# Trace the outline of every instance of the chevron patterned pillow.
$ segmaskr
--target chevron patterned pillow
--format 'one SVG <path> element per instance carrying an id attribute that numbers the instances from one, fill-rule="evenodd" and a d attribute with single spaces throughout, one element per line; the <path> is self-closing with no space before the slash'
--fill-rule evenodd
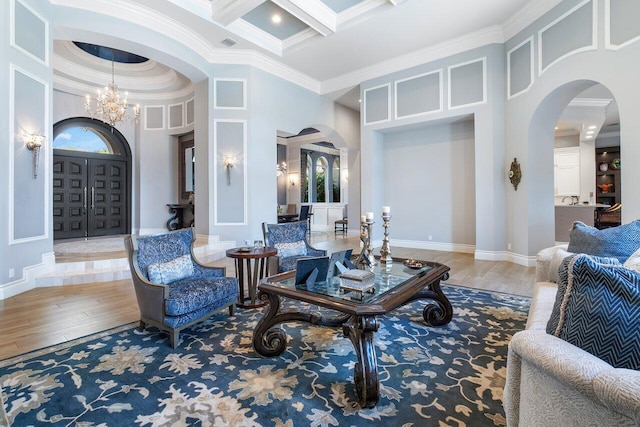
<path id="1" fill-rule="evenodd" d="M 568 274 L 565 291 L 561 298 L 557 318 L 558 322 L 555 331 L 549 332 L 562 339 L 596 356 L 617 368 L 640 370 L 640 273 L 626 268 L 620 264 L 613 265 L 588 255 L 576 255 L 566 261 Z M 548 333 L 552 321 L 547 327 Z"/>
<path id="2" fill-rule="evenodd" d="M 623 264 L 630 255 L 640 248 L 640 219 L 633 222 L 615 227 L 600 230 L 589 226 L 579 221 L 574 222 L 570 235 L 570 240 L 567 251 L 575 253 L 580 253 L 592 255 L 600 257 L 615 257 Z"/>

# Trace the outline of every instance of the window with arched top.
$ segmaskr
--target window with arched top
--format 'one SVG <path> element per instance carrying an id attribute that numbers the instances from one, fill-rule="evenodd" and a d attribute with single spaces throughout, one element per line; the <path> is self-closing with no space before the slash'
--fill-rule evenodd
<path id="1" fill-rule="evenodd" d="M 327 160 L 323 157 L 319 157 L 316 162 L 315 175 L 316 173 L 316 192 L 317 196 L 315 202 L 327 202 L 327 175 Z"/>
<path id="2" fill-rule="evenodd" d="M 118 149 L 111 144 L 109 138 L 98 128 L 87 126 L 69 126 L 57 134 L 53 141 L 53 149 L 103 154 L 120 154 Z"/>
<path id="3" fill-rule="evenodd" d="M 333 163 L 332 172 L 332 195 L 333 197 L 331 201 L 334 202 L 340 202 L 340 158 L 335 158 Z"/>

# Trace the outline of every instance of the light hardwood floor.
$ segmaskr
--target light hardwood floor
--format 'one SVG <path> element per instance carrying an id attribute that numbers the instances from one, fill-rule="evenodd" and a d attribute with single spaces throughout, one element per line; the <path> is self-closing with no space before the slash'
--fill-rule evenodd
<path id="1" fill-rule="evenodd" d="M 0 337 L 0 360 L 139 320 L 139 313 L 131 279 L 110 282 L 40 288 L 0 301 L 0 323 L 2 330 Z M 531 296 L 533 288 L 534 268 L 527 268 L 512 263 L 475 260 L 472 254 L 466 254 L 392 247 L 392 255 L 398 257 L 412 257 L 416 259 L 435 261 L 451 267 L 450 278 L 445 282 L 480 289 L 491 290 L 527 296 Z M 332 251 L 350 248 L 358 248 L 359 240 L 357 235 L 344 236 L 340 234 L 313 232 L 311 242 L 315 247 Z M 79 254 L 56 257 L 57 261 L 73 261 L 103 259 L 105 254 Z M 225 258 L 211 264 L 215 266 L 226 267 L 228 276 L 234 274 L 233 262 Z"/>

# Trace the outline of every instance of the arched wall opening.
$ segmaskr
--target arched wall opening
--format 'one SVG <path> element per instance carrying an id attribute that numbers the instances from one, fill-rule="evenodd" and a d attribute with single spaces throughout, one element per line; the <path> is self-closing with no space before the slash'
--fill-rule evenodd
<path id="1" fill-rule="evenodd" d="M 598 83 L 597 81 L 584 79 L 564 83 L 549 91 L 536 108 L 528 125 L 527 140 L 527 168 L 528 178 L 527 203 L 528 225 L 528 254 L 534 254 L 542 248 L 552 246 L 556 242 L 555 219 L 554 186 L 554 147 L 555 127 L 562 112 L 576 96 Z"/>

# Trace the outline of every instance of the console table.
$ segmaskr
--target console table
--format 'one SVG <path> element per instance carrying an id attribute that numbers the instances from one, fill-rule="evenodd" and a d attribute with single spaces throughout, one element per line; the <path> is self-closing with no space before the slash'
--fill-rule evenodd
<path id="1" fill-rule="evenodd" d="M 193 217 L 194 209 L 194 204 L 167 204 L 169 211 L 173 216 L 166 222 L 166 226 L 169 231 L 173 231 L 178 229 L 190 227 L 194 224 L 192 219 L 189 224 L 185 224 L 184 217 L 185 219 L 184 211 L 189 209 Z"/>

